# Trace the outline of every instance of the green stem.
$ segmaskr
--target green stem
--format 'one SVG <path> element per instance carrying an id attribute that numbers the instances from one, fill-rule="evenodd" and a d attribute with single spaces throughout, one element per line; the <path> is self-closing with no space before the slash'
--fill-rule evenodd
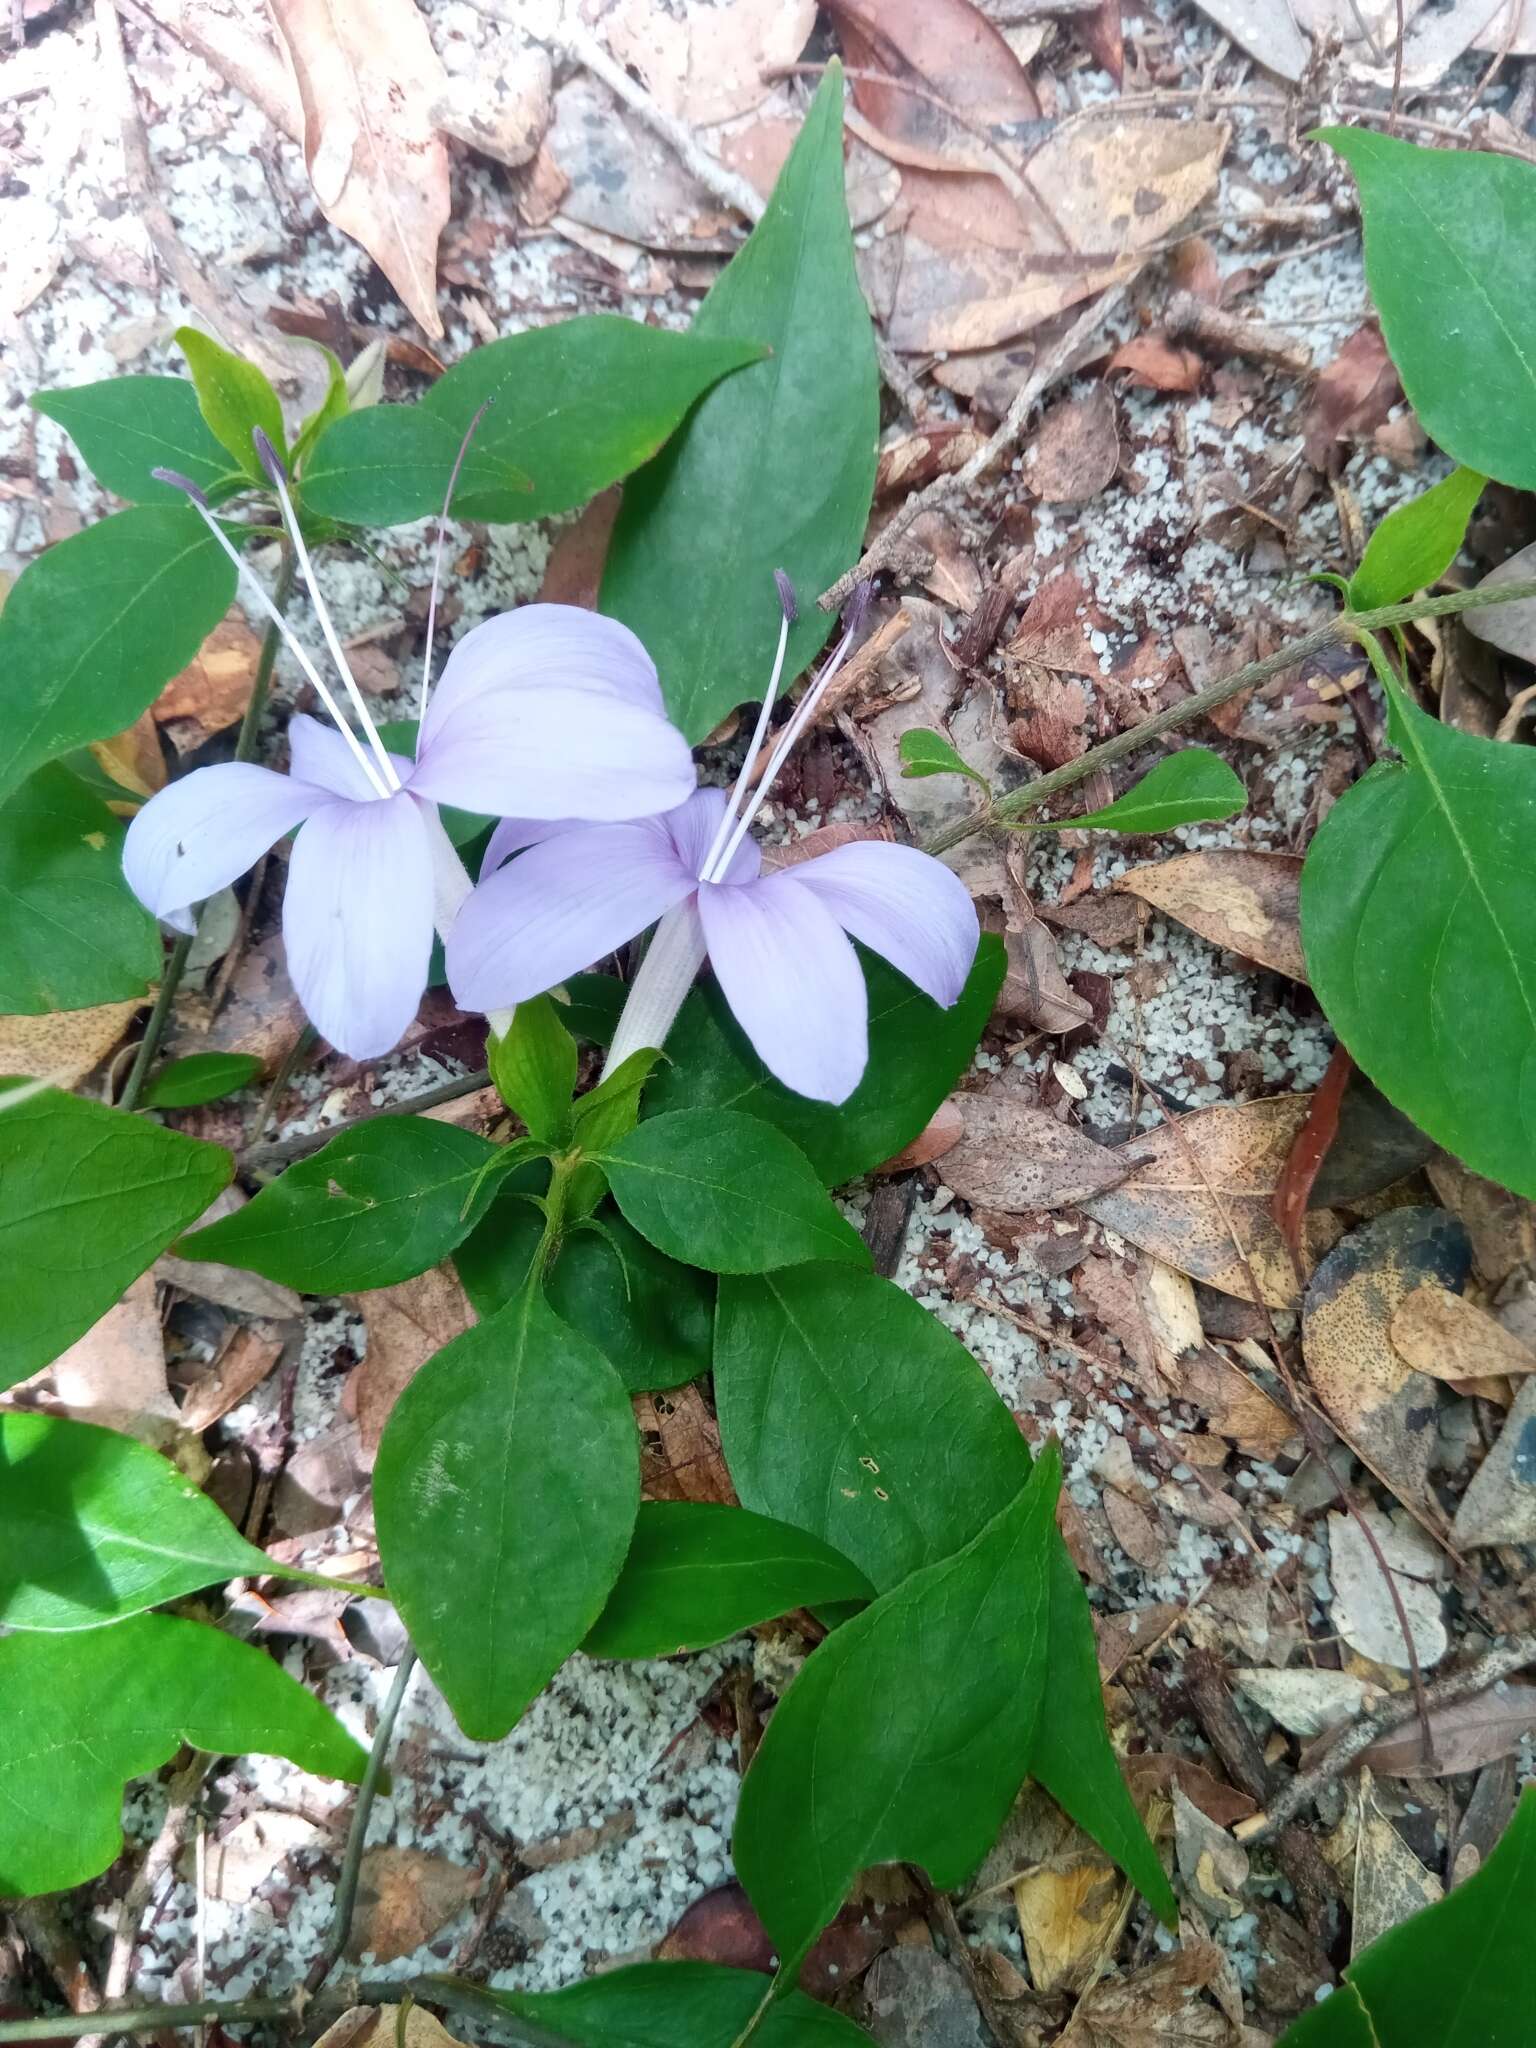
<path id="1" fill-rule="evenodd" d="M 159 989 L 118 1105 L 127 1112 L 135 1109 L 165 1034 L 194 940 L 194 935 L 183 935 L 176 940 L 165 964 Z M 251 760 L 259 738 L 259 729 L 281 636 L 275 624 L 269 626 L 263 640 L 249 698 L 237 740 L 235 760 Z M 280 613 L 285 609 L 294 581 L 295 563 L 286 542 L 272 600 Z"/>
<path id="2" fill-rule="evenodd" d="M 240 1157 L 241 1172 L 254 1174 L 273 1170 L 318 1151 L 338 1135 L 381 1118 L 417 1113 L 461 1098 L 489 1085 L 491 1076 L 486 1068 L 451 1080 L 402 1101 L 343 1120 L 327 1128 L 248 1148 Z"/>
<path id="3" fill-rule="evenodd" d="M 1326 649 L 1375 631 L 1400 626 L 1421 618 L 1453 615 L 1491 605 L 1536 598 L 1536 580 L 1413 600 L 1360 613 L 1347 612 L 1271 654 L 1241 668 L 951 826 L 924 844 L 926 852 L 940 854 L 986 827 L 1014 824 L 1090 775 L 1140 749 L 1167 732 L 1186 725 Z"/>

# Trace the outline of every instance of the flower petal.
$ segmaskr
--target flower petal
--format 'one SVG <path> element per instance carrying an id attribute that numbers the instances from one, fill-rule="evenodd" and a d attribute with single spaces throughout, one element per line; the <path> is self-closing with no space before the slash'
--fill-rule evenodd
<path id="1" fill-rule="evenodd" d="M 433 878 L 426 828 L 414 799 L 403 793 L 387 799 L 353 804 L 332 803 L 315 815 L 294 843 L 283 910 L 283 931 L 290 977 L 307 1013 L 321 1035 L 346 1056 L 363 1060 L 391 1050 L 413 1020 L 425 988 L 432 944 Z"/>
<path id="2" fill-rule="evenodd" d="M 519 688 L 491 687 L 463 695 L 423 740 L 409 786 L 417 795 L 472 811 L 534 819 L 582 818 L 604 822 L 648 816 L 675 808 L 691 794 L 697 778 L 685 738 L 660 715 L 600 689 L 529 684 Z"/>
<path id="3" fill-rule="evenodd" d="M 837 1105 L 860 1083 L 868 1058 L 867 991 L 856 953 L 829 910 L 801 884 L 798 871 L 787 871 L 744 885 L 701 885 L 699 907 L 712 967 L 731 1009 L 765 1066 L 786 1086 L 803 1095 Z"/>
<path id="4" fill-rule="evenodd" d="M 723 790 L 710 787 L 697 789 L 687 801 L 668 814 L 665 821 L 681 857 L 692 873 L 698 874 L 713 842 L 726 808 L 727 798 Z M 761 870 L 761 854 L 756 842 L 746 837 L 732 856 L 725 879 L 734 882 L 753 881 Z"/>
<path id="5" fill-rule="evenodd" d="M 574 819 L 538 820 L 505 818 L 495 828 L 487 844 L 480 868 L 480 880 L 484 879 L 501 867 L 512 855 L 568 831 L 587 828 L 587 821 Z"/>
<path id="6" fill-rule="evenodd" d="M 226 763 L 198 769 L 165 787 L 140 809 L 128 828 L 123 853 L 124 875 L 135 896 L 150 910 L 179 929 L 190 929 L 187 910 L 237 879 L 305 816 L 336 801 L 329 790 L 249 763 Z"/>
<path id="7" fill-rule="evenodd" d="M 531 604 L 489 619 L 462 637 L 451 650 L 441 678 L 428 700 L 418 752 L 433 742 L 466 701 L 487 689 L 579 688 L 615 696 L 637 708 L 663 716 L 664 706 L 656 670 L 642 643 L 625 625 L 584 608 L 557 604 Z"/>
<path id="8" fill-rule="evenodd" d="M 668 834 L 656 819 L 571 830 L 531 848 L 510 865 L 481 881 L 461 910 L 446 942 L 446 962 L 452 992 L 461 1009 L 482 1012 L 505 1008 L 547 990 L 629 940 L 693 890 L 696 881 L 678 859 Z"/>
<path id="9" fill-rule="evenodd" d="M 288 731 L 292 773 L 301 780 L 308 781 L 352 801 L 378 800 L 378 792 L 343 736 L 332 726 L 302 712 L 291 718 Z M 404 756 L 389 755 L 402 784 L 411 773 L 414 764 Z M 365 741 L 360 741 L 371 761 L 373 757 Z"/>
<path id="10" fill-rule="evenodd" d="M 850 935 L 886 959 L 936 1002 L 948 1008 L 959 998 L 974 960 L 979 940 L 979 921 L 969 893 L 957 876 L 939 860 L 914 848 L 874 841 L 853 842 L 802 863 L 793 870 L 796 879 L 817 897 Z"/>

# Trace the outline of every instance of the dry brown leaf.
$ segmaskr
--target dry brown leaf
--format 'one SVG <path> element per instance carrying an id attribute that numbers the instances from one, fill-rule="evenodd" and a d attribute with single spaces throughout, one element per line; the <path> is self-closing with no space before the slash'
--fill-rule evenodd
<path id="1" fill-rule="evenodd" d="M 553 541 L 539 593 L 539 601 L 595 609 L 611 536 L 622 496 L 616 485 L 594 497 L 571 524 L 562 528 Z"/>
<path id="2" fill-rule="evenodd" d="M 180 1414 L 167 1385 L 162 1327 L 153 1278 L 146 1273 L 135 1280 L 119 1302 L 53 1362 L 50 1372 L 63 1414 L 133 1436 L 160 1449 L 180 1448 L 184 1437 Z M 208 1462 L 199 1445 L 192 1459 L 198 1480 L 207 1474 Z"/>
<path id="3" fill-rule="evenodd" d="M 642 1491 L 644 1499 L 736 1505 L 737 1498 L 724 1461 L 717 1421 L 698 1386 L 692 1384 L 664 1393 L 634 1395 L 633 1405 L 642 1438 Z"/>
<path id="4" fill-rule="evenodd" d="M 1392 1343 L 1391 1321 L 1404 1298 L 1425 1282 L 1461 1286 L 1470 1263 L 1464 1230 L 1442 1210 L 1407 1206 L 1377 1216 L 1348 1234 L 1321 1260 L 1307 1287 L 1303 1317 L 1303 1347 L 1310 1384 L 1349 1443 L 1402 1499 L 1421 1509 L 1428 1501 L 1428 1469 L 1436 1444 L 1440 1396 L 1436 1382 L 1411 1368 Z"/>
<path id="5" fill-rule="evenodd" d="M 454 1918 L 477 1892 L 484 1872 L 464 1869 L 441 1857 L 413 1848 L 382 1846 L 364 1851 L 360 1868 L 357 1913 L 351 1929 L 346 1954 L 354 1962 L 369 1954 L 377 1964 L 386 1964 L 419 1948 Z"/>
<path id="6" fill-rule="evenodd" d="M 1536 1267 L 1536 1204 L 1470 1172 L 1460 1161 L 1439 1152 L 1427 1162 L 1426 1173 L 1441 1203 L 1460 1217 L 1469 1235 L 1475 1269 L 1490 1289 L 1501 1290 L 1518 1268 Z"/>
<path id="7" fill-rule="evenodd" d="M 971 169 L 994 155 L 987 132 L 1037 120 L 1042 108 L 1027 72 L 1004 37 L 969 0 L 829 0 L 849 64 L 856 107 L 906 161 L 959 170 Z"/>
<path id="8" fill-rule="evenodd" d="M 1034 913 L 1026 898 L 1016 898 L 1009 927 L 1003 936 L 1008 968 L 993 1012 L 1003 1024 L 1016 1028 L 1022 1027 L 1053 1035 L 1064 1035 L 1086 1024 L 1093 1014 L 1089 1003 L 1071 989 L 1062 970 L 1051 932 Z"/>
<path id="9" fill-rule="evenodd" d="M 1451 1776 L 1471 1771 L 1515 1753 L 1536 1728 L 1536 1682 L 1512 1678 L 1468 1699 L 1430 1710 L 1433 1754 L 1426 1758 L 1421 1727 L 1417 1720 L 1376 1740 L 1360 1755 L 1359 1764 L 1381 1776 L 1416 1779 Z"/>
<path id="10" fill-rule="evenodd" d="M 1105 384 L 1098 384 L 1084 397 L 1057 402 L 1044 416 L 1024 455 L 1023 479 L 1028 488 L 1045 504 L 1083 504 L 1098 496 L 1112 480 L 1119 466 L 1120 450 L 1115 398 Z"/>
<path id="11" fill-rule="evenodd" d="M 563 85 L 554 98 L 554 119 L 545 143 L 569 184 L 562 196 L 557 224 L 568 237 L 588 246 L 585 230 L 616 238 L 628 249 L 609 248 L 609 255 L 617 261 L 641 248 L 699 253 L 728 250 L 734 214 L 719 199 L 708 193 L 670 152 L 658 149 L 647 131 L 640 127 L 599 82 L 580 74 Z"/>
<path id="12" fill-rule="evenodd" d="M 248 702 L 262 643 L 239 610 L 232 610 L 214 629 L 188 667 L 168 682 L 151 708 L 152 718 L 167 729 L 179 753 L 191 753 L 213 735 L 239 721 Z"/>
<path id="13" fill-rule="evenodd" d="M 1241 2048 L 1242 2035 L 1225 2012 L 1203 2002 L 1199 1994 L 1220 1984 L 1226 1968 L 1222 1949 L 1212 1941 L 1186 1938 L 1176 1950 L 1144 1969 L 1095 1983 L 1077 2008 L 1075 2023 L 1086 2048 Z"/>
<path id="14" fill-rule="evenodd" d="M 1180 1373 L 1181 1394 L 1205 1415 L 1209 1428 L 1254 1456 L 1269 1462 L 1296 1444 L 1300 1434 L 1298 1425 L 1262 1388 L 1220 1351 L 1208 1345 L 1183 1363 Z"/>
<path id="15" fill-rule="evenodd" d="M 9 1076 L 46 1080 L 67 1091 L 84 1079 L 118 1044 L 143 1001 L 137 999 L 77 1011 L 53 1012 L 38 1016 L 0 1015 L 0 1071 Z"/>
<path id="16" fill-rule="evenodd" d="M 270 1374 L 283 1353 L 285 1337 L 253 1324 L 237 1328 L 225 1350 L 194 1382 L 184 1398 L 180 1414 L 182 1428 L 201 1434 L 233 1409 Z"/>
<path id="17" fill-rule="evenodd" d="M 965 1124 L 964 1136 L 945 1158 L 944 1180 L 963 1200 L 985 1207 L 1014 1213 L 1078 1203 L 1124 1179 L 1130 1162 L 1121 1152 L 1103 1146 L 1024 1099 L 1020 1090 L 999 1079 L 982 1092 L 958 1097 Z"/>
<path id="18" fill-rule="evenodd" d="M 1302 982 L 1306 977 L 1299 922 L 1300 857 L 1225 848 L 1196 851 L 1126 871 L 1111 886 L 1141 898 L 1210 942 Z"/>
<path id="19" fill-rule="evenodd" d="M 1110 1487 L 1102 1494 L 1102 1506 L 1114 1540 L 1128 1557 L 1145 1571 L 1158 1571 L 1168 1563 L 1168 1548 L 1152 1515 L 1136 1503 Z"/>
<path id="20" fill-rule="evenodd" d="M 1436 1584 L 1441 1562 L 1438 1552 L 1413 1522 L 1400 1512 L 1394 1519 L 1372 1504 L 1359 1509 L 1376 1542 L 1374 1549 L 1354 1515 L 1342 1512 L 1329 1514 L 1330 1576 L 1334 1591 L 1332 1618 L 1335 1629 L 1351 1649 L 1374 1664 L 1402 1670 L 1410 1668 L 1408 1645 L 1382 1560 L 1396 1586 L 1420 1666 L 1427 1669 L 1443 1657 L 1448 1646 L 1441 1595 Z"/>
<path id="21" fill-rule="evenodd" d="M 328 221 L 363 247 L 384 272 L 414 319 L 435 339 L 445 332 L 437 303 L 436 272 L 438 240 L 450 214 L 448 149 L 432 118 L 433 103 L 447 92 L 448 80 L 414 0 L 270 0 L 271 13 L 293 69 L 303 110 L 305 159 L 317 202 Z"/>
<path id="22" fill-rule="evenodd" d="M 1334 443 L 1368 435 L 1383 422 L 1402 394 L 1400 383 L 1378 328 L 1367 324 L 1355 333 L 1317 379 L 1303 423 L 1304 449 L 1308 461 L 1314 468 L 1324 468 Z"/>
<path id="23" fill-rule="evenodd" d="M 772 90 L 763 73 L 797 61 L 816 21 L 816 0 L 719 0 L 715 6 L 689 8 L 675 15 L 647 0 L 619 0 L 601 16 L 601 35 L 613 56 L 641 81 L 666 112 L 693 126 L 712 126 L 750 113 Z"/>
<path id="24" fill-rule="evenodd" d="M 1172 1787 L 1176 1853 L 1179 1871 L 1186 1888 L 1198 1906 L 1211 1919 L 1235 1919 L 1245 1911 L 1243 1892 L 1249 1876 L 1249 1857 L 1222 1826 L 1215 1824 L 1176 1781 Z"/>
<path id="25" fill-rule="evenodd" d="M 422 2006 L 414 2004 L 404 2007 L 389 2005 L 376 2008 L 357 2007 L 342 2015 L 316 2041 L 313 2048 L 466 2048 L 466 2044 L 447 2032 L 440 2021 Z"/>
<path id="26" fill-rule="evenodd" d="M 1310 1098 L 1301 1094 L 1203 1110 L 1182 1117 L 1178 1130 L 1166 1124 L 1136 1136 L 1128 1145 L 1144 1162 L 1116 1188 L 1083 1203 L 1094 1218 L 1192 1278 L 1244 1300 L 1254 1299 L 1248 1275 L 1232 1239 L 1235 1230 L 1264 1299 L 1273 1307 L 1295 1306 L 1299 1292 L 1294 1267 L 1268 1209 L 1273 1190 Z"/>
<path id="27" fill-rule="evenodd" d="M 1132 1891 L 1097 1847 L 1036 1784 L 1027 1786 L 975 1881 L 979 1895 L 1011 1887 L 1033 1985 L 1043 1994 L 1081 1987 L 1092 1979 L 1104 1955 L 1113 1950 L 1128 1914 Z"/>
<path id="28" fill-rule="evenodd" d="M 108 739 L 90 743 L 89 751 L 103 771 L 119 786 L 141 798 L 147 798 L 160 790 L 166 783 L 166 766 L 152 712 L 146 711 L 125 731 Z M 112 802 L 109 807 L 125 811 L 130 807 Z"/>
<path id="29" fill-rule="evenodd" d="M 1173 341 L 1163 334 L 1152 332 L 1132 338 L 1118 347 L 1106 365 L 1105 376 L 1123 373 L 1131 385 L 1164 393 L 1192 393 L 1199 388 L 1204 372 L 1204 361 L 1197 351 Z"/>
<path id="30" fill-rule="evenodd" d="M 1452 1524 L 1452 1540 L 1462 1549 L 1494 1544 L 1524 1544 L 1536 1540 L 1536 1378 L 1527 1377 L 1519 1389 L 1498 1440 L 1469 1484 Z"/>
<path id="31" fill-rule="evenodd" d="M 349 1383 L 349 1399 L 358 1424 L 364 1454 L 370 1464 L 394 1404 L 421 1366 L 446 1344 L 477 1320 L 456 1275 L 445 1265 L 397 1285 L 373 1290 L 359 1297 L 357 1305 L 367 1327 L 367 1350 Z"/>
<path id="32" fill-rule="evenodd" d="M 196 1036 L 196 1049 L 249 1053 L 261 1059 L 264 1073 L 271 1073 L 291 1049 L 307 1022 L 287 974 L 280 934 L 275 933 L 254 946 L 247 947 L 241 955 L 220 1008 Z"/>
<path id="33" fill-rule="evenodd" d="M 1376 1802 L 1372 1774 L 1362 1770 L 1359 1788 L 1350 1954 L 1357 1956 L 1380 1936 L 1443 1897 L 1442 1883 L 1420 1862 Z"/>
<path id="34" fill-rule="evenodd" d="M 1191 1758 L 1171 1753 L 1143 1752 L 1127 1758 L 1124 1766 L 1129 1785 L 1143 1809 L 1154 1794 L 1171 1804 L 1172 1789 L 1176 1785 L 1217 1827 L 1228 1828 L 1257 1811 L 1257 1802 Z M 1170 1619 L 1176 1619 L 1181 1610 L 1175 1608 L 1166 1610 Z"/>
<path id="35" fill-rule="evenodd" d="M 1432 1283 L 1416 1288 L 1399 1303 L 1390 1320 L 1390 1338 L 1395 1349 L 1415 1371 L 1456 1384 L 1506 1376 L 1517 1380 L 1536 1371 L 1536 1353 L 1505 1329 L 1497 1319 L 1462 1296 Z"/>
<path id="36" fill-rule="evenodd" d="M 943 1102 L 923 1130 L 898 1153 L 874 1170 L 886 1174 L 909 1171 L 936 1161 L 951 1151 L 964 1135 L 965 1126 L 963 1113 L 957 1100 L 950 1098 Z"/>

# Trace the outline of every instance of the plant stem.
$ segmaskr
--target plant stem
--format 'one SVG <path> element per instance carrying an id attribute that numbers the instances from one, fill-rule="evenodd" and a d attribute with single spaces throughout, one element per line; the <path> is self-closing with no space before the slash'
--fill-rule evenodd
<path id="1" fill-rule="evenodd" d="M 302 1992 L 232 2001 L 213 2000 L 183 2005 L 102 2007 L 93 2012 L 0 2020 L 0 2044 L 44 2041 L 71 2042 L 108 2028 L 115 2034 L 146 2034 L 168 2029 L 272 2021 L 296 2025 L 310 2019 L 331 2018 L 362 2005 L 398 2005 L 407 1995 L 419 2003 L 472 2014 L 491 2026 L 514 2048 L 570 2048 L 566 2038 L 516 2017 L 478 1987 L 435 1976 L 411 1980 L 367 1980 L 343 1984 L 334 1991 L 312 1999 Z"/>
<path id="2" fill-rule="evenodd" d="M 454 1101 L 490 1085 L 489 1069 L 483 1069 L 448 1081 L 412 1097 L 344 1120 L 326 1128 L 250 1148 L 240 1156 L 241 1171 L 258 1173 L 287 1164 L 316 1152 L 338 1135 L 379 1118 L 412 1114 Z"/>
<path id="3" fill-rule="evenodd" d="M 182 934 L 176 941 L 166 961 L 154 1004 L 119 1101 L 119 1107 L 129 1112 L 135 1109 L 166 1030 L 195 936 Z M 281 638 L 277 626 L 269 625 L 261 646 L 250 695 L 237 740 L 235 759 L 243 762 L 252 759 L 259 737 L 260 723 Z M 293 585 L 295 569 L 291 551 L 285 540 L 273 601 L 279 613 L 285 609 Z"/>
<path id="4" fill-rule="evenodd" d="M 1409 601 L 1360 613 L 1345 613 L 1261 659 L 1248 664 L 1006 796 L 934 836 L 923 850 L 939 855 L 985 827 L 1014 824 L 1099 769 L 1137 751 L 1165 733 L 1195 721 L 1239 695 L 1332 646 L 1354 640 L 1361 634 L 1407 624 L 1418 618 L 1451 615 L 1495 604 L 1536 598 L 1536 580 Z"/>

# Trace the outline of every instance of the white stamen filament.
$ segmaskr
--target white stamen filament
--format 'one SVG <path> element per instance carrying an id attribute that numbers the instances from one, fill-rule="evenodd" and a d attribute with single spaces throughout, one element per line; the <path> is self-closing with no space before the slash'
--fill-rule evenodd
<path id="1" fill-rule="evenodd" d="M 471 420 L 461 443 L 450 475 L 438 524 L 426 633 L 418 719 L 425 717 L 430 689 L 432 657 L 443 554 L 450 511 L 461 468 L 478 425 L 493 401 L 489 396 L 480 406 Z"/>
<path id="2" fill-rule="evenodd" d="M 706 950 L 701 921 L 691 900 L 666 912 L 657 926 L 623 1008 L 601 1074 L 606 1078 L 641 1048 L 660 1048 L 705 959 Z"/>
<path id="3" fill-rule="evenodd" d="M 378 796 L 382 798 L 391 795 L 391 787 L 383 781 L 307 651 L 276 607 L 254 572 L 230 541 L 207 506 L 191 498 L 193 504 L 216 541 L 233 563 L 242 585 L 252 596 L 277 631 L 342 735 Z"/>
<path id="4" fill-rule="evenodd" d="M 786 654 L 791 621 L 787 613 L 782 618 L 776 655 L 771 675 L 742 765 L 717 829 L 700 867 L 701 878 L 713 878 L 714 864 L 731 829 L 751 771 L 763 743 L 780 682 Z"/>
<path id="5" fill-rule="evenodd" d="M 296 551 L 302 573 L 326 643 L 364 733 L 372 749 L 385 786 L 380 793 L 386 795 L 399 790 L 401 784 L 346 659 L 324 600 L 279 466 L 274 462 L 268 473 L 278 496 L 286 524 Z"/>

